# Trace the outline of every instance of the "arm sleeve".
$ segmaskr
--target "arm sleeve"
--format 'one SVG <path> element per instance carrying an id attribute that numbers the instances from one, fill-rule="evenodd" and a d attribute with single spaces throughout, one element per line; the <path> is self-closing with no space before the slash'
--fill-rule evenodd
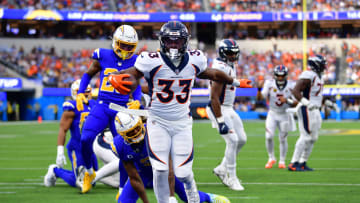
<path id="1" fill-rule="evenodd" d="M 207 69 L 207 58 L 203 53 L 202 51 L 198 50 L 195 51 L 200 53 L 198 54 L 200 55 L 195 55 L 191 57 L 194 57 L 194 61 L 196 65 L 199 69 L 197 73 L 198 76 L 200 74 Z"/>
<path id="2" fill-rule="evenodd" d="M 133 91 L 132 96 L 134 100 L 138 100 L 140 103 L 142 95 L 141 89 L 141 87 L 142 86 L 138 85 L 134 92 Z"/>
<path id="3" fill-rule="evenodd" d="M 85 73 L 84 74 L 81 79 L 79 88 L 78 93 L 84 93 L 89 83 L 90 83 L 91 77 L 89 74 Z"/>

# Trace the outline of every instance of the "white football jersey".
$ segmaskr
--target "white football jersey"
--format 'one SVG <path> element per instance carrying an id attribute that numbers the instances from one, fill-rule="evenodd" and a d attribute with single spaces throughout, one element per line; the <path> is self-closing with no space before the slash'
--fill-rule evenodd
<path id="1" fill-rule="evenodd" d="M 263 88 L 261 92 L 261 93 L 264 98 L 268 98 L 269 102 L 269 106 L 270 110 L 281 113 L 285 113 L 286 112 L 286 108 L 289 108 L 289 105 L 286 103 L 281 103 L 279 99 L 280 96 L 287 98 L 291 97 L 292 93 L 291 94 L 291 89 L 293 89 L 295 85 L 292 81 L 287 81 L 286 85 L 283 89 L 279 89 L 274 79 L 270 80 L 266 80 Z"/>
<path id="2" fill-rule="evenodd" d="M 299 77 L 299 79 L 309 79 L 311 82 L 311 87 L 303 91 L 303 97 L 307 98 L 310 102 L 311 103 L 319 107 L 321 107 L 322 103 L 322 98 L 323 98 L 322 94 L 323 92 L 324 80 L 318 76 L 318 74 L 313 71 L 309 70 L 302 72 Z"/>
<path id="3" fill-rule="evenodd" d="M 167 120 L 178 120 L 190 116 L 190 107 L 189 109 L 191 92 L 196 76 L 203 72 L 207 67 L 207 59 L 202 52 L 198 50 L 193 51 L 187 51 L 178 67 L 175 67 L 167 56 L 159 52 L 142 52 L 137 58 L 134 67 L 144 74 L 144 76 L 148 83 L 149 89 L 149 94 L 151 98 L 149 110 L 150 115 L 154 115 Z"/>
<path id="4" fill-rule="evenodd" d="M 227 106 L 233 106 L 234 100 L 235 102 L 236 91 L 236 87 L 235 87 L 230 84 L 224 84 L 224 88 L 222 89 L 221 94 L 219 99 L 221 104 Z M 223 71 L 231 77 L 235 79 L 236 79 L 236 72 L 235 68 L 234 68 L 222 61 L 217 59 L 216 59 L 213 61 L 212 68 Z M 210 98 L 211 96 L 211 86 L 209 86 L 210 94 Z"/>

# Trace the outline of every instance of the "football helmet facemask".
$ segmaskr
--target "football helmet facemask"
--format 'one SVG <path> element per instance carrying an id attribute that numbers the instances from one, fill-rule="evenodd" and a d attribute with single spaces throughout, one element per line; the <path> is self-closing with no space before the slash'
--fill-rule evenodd
<path id="1" fill-rule="evenodd" d="M 122 60 L 129 59 L 134 53 L 136 49 L 138 42 L 138 36 L 136 31 L 132 26 L 128 25 L 120 25 L 115 31 L 113 35 L 112 43 L 112 47 L 116 55 L 118 55 Z"/>
<path id="2" fill-rule="evenodd" d="M 313 71 L 320 75 L 322 73 L 323 73 L 326 68 L 327 63 L 326 58 L 320 55 L 316 55 L 314 56 L 309 58 L 308 60 L 308 64 Z"/>
<path id="3" fill-rule="evenodd" d="M 225 62 L 229 62 L 232 63 L 238 60 L 240 52 L 240 50 L 237 44 L 234 40 L 230 39 L 225 39 L 221 41 L 218 48 L 218 53 L 221 60 Z"/>
<path id="4" fill-rule="evenodd" d="M 160 46 L 161 47 L 160 51 L 168 56 L 172 60 L 176 59 L 180 59 L 185 53 L 187 49 L 189 38 L 190 36 L 187 29 L 185 25 L 178 21 L 169 21 L 162 26 L 160 30 L 159 36 Z"/>
<path id="5" fill-rule="evenodd" d="M 131 144 L 139 143 L 144 140 L 145 133 L 145 129 L 142 120 L 139 116 L 136 116 L 120 112 L 119 111 L 116 115 L 115 120 L 115 126 L 118 133 L 123 137 L 125 141 Z"/>
<path id="6" fill-rule="evenodd" d="M 76 96 L 77 96 L 80 85 L 81 80 L 79 78 L 78 80 L 74 81 L 71 86 L 71 95 L 74 100 L 76 100 Z M 89 95 L 91 93 L 92 89 L 90 85 L 89 83 L 85 91 L 85 96 Z"/>
<path id="7" fill-rule="evenodd" d="M 282 65 L 279 65 L 275 67 L 273 73 L 276 84 L 280 89 L 284 88 L 285 85 L 287 81 L 288 69 L 286 66 Z"/>

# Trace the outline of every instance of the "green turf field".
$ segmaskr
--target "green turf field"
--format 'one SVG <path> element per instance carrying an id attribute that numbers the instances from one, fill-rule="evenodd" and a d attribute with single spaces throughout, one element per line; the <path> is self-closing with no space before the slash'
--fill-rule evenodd
<path id="1" fill-rule="evenodd" d="M 212 175 L 212 169 L 221 161 L 225 144 L 221 137 L 217 133 L 215 129 L 211 129 L 210 123 L 194 123 L 195 156 L 194 161 L 194 172 L 198 187 L 202 191 L 221 194 L 227 196 L 233 203 L 244 202 L 360 202 L 360 127 L 358 122 L 325 122 L 319 139 L 308 162 L 317 171 L 309 172 L 290 172 L 286 170 L 277 168 L 269 169 L 264 168 L 267 158 L 264 137 L 264 122 L 244 122 L 245 127 L 248 137 L 248 141 L 238 157 L 237 173 L 246 191 L 239 192 L 231 191 L 220 183 L 216 176 Z M 65 184 L 62 180 L 58 180 L 55 187 L 49 188 L 43 187 L 43 177 L 46 173 L 48 165 L 55 163 L 58 123 L 44 123 L 40 124 L 32 123 L 0 123 L 0 203 L 17 202 L 115 202 L 116 189 L 99 184 L 87 194 L 81 196 L 77 188 L 73 188 Z M 289 148 L 287 163 L 291 157 L 297 136 L 297 132 L 288 137 Z M 151 202 L 156 202 L 152 190 L 147 190 Z M 278 141 L 276 137 L 275 147 L 278 158 Z M 69 161 L 65 168 L 71 168 Z"/>

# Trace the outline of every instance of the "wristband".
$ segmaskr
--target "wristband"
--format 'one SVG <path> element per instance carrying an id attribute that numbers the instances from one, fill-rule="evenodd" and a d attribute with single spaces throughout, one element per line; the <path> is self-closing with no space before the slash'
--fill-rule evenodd
<path id="1" fill-rule="evenodd" d="M 292 105 L 294 104 L 294 100 L 290 99 L 292 98 L 287 98 L 286 100 L 287 104 Z"/>
<path id="2" fill-rule="evenodd" d="M 60 145 L 58 145 L 57 148 L 57 154 L 59 155 L 60 154 L 64 154 L 64 146 Z"/>
<path id="3" fill-rule="evenodd" d="M 240 82 L 238 80 L 234 79 L 233 78 L 232 86 L 239 87 L 240 86 Z"/>
<path id="4" fill-rule="evenodd" d="M 309 100 L 303 97 L 302 97 L 300 101 L 300 103 L 301 103 L 306 106 L 308 106 L 310 104 Z"/>
<path id="5" fill-rule="evenodd" d="M 225 121 L 223 116 L 219 116 L 221 117 L 217 117 L 216 119 L 218 123 L 224 123 Z"/>
<path id="6" fill-rule="evenodd" d="M 84 93 L 87 88 L 88 85 L 91 79 L 91 76 L 89 74 L 85 73 L 84 74 L 83 76 L 82 76 L 79 88 L 78 93 Z"/>

